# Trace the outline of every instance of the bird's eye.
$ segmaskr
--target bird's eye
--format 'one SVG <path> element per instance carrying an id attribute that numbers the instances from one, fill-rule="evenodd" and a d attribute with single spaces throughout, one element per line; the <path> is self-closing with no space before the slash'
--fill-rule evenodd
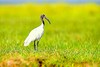
<path id="1" fill-rule="evenodd" d="M 43 18 L 45 16 L 43 13 Z"/>

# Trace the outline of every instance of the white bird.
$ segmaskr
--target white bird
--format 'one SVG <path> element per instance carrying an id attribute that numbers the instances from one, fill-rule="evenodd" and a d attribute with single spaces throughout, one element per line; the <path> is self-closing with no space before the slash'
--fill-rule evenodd
<path id="1" fill-rule="evenodd" d="M 34 42 L 34 48 L 36 51 L 39 43 L 39 41 L 42 36 L 44 32 L 44 27 L 45 23 L 44 22 L 44 18 L 51 24 L 49 20 L 49 18 L 48 20 L 44 14 L 40 16 L 40 18 L 42 22 L 42 24 L 36 28 L 31 31 L 28 36 L 25 40 L 24 42 L 24 46 L 28 46 L 33 40 Z M 37 40 L 37 44 L 36 42 Z"/>

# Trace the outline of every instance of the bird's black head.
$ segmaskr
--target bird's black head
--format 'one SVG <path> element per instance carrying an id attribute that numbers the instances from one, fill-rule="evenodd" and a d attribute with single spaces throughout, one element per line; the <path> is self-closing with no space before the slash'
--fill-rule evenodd
<path id="1" fill-rule="evenodd" d="M 45 18 L 45 15 L 43 13 L 40 17 L 41 19 Z"/>
<path id="2" fill-rule="evenodd" d="M 43 18 L 44 18 L 51 24 L 48 18 L 47 18 L 43 13 L 40 17 L 44 23 Z"/>

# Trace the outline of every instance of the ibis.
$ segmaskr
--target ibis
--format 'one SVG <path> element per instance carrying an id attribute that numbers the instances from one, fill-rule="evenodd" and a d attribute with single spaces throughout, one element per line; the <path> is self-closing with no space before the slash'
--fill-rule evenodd
<path id="1" fill-rule="evenodd" d="M 34 42 L 34 50 L 37 50 L 39 42 L 44 32 L 44 25 L 45 27 L 44 19 L 45 19 L 51 24 L 48 18 L 47 18 L 43 13 L 40 17 L 42 23 L 41 24 L 41 25 L 32 30 L 27 37 L 24 42 L 24 46 L 28 46 L 31 42 Z"/>

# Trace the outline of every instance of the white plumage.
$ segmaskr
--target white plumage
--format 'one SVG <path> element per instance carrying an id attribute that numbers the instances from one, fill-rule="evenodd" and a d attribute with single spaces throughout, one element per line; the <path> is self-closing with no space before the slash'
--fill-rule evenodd
<path id="1" fill-rule="evenodd" d="M 34 41 L 34 49 L 37 50 L 38 45 L 39 41 L 42 36 L 44 32 L 44 26 L 45 24 L 43 18 L 45 18 L 50 24 L 50 21 L 46 18 L 44 14 L 40 16 L 42 23 L 41 25 L 31 31 L 28 36 L 25 40 L 24 42 L 24 46 L 28 46 L 32 41 Z M 37 44 L 35 44 L 36 40 L 37 42 Z"/>
<path id="2" fill-rule="evenodd" d="M 42 27 L 44 27 L 43 22 L 40 26 L 32 30 L 29 34 L 24 43 L 24 46 L 28 46 L 31 41 L 40 40 L 40 39 L 42 36 L 44 32 L 44 28 Z"/>

